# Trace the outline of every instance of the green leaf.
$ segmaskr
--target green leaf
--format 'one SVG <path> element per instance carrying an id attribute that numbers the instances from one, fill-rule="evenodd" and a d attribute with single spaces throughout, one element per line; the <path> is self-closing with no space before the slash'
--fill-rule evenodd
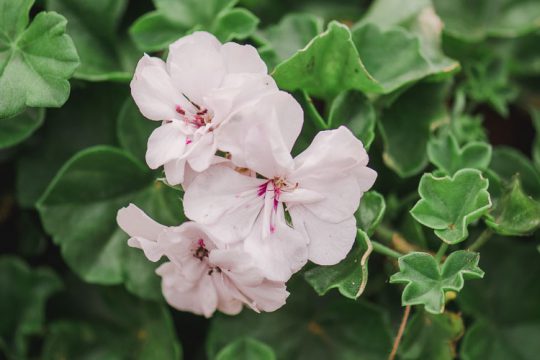
<path id="1" fill-rule="evenodd" d="M 81 59 L 81 65 L 74 74 L 76 78 L 92 81 L 119 80 L 124 81 L 130 80 L 134 69 L 132 61 L 125 61 L 122 52 L 126 51 L 126 44 L 130 40 L 118 34 L 119 25 L 127 5 L 127 0 L 95 0 L 91 1 L 81 0 L 46 0 L 47 9 L 56 11 L 64 15 L 68 21 L 68 31 L 74 42 Z"/>
<path id="2" fill-rule="evenodd" d="M 117 125 L 117 132 L 120 145 L 143 163 L 145 163 L 145 155 L 147 148 L 148 139 L 151 133 L 159 124 L 159 122 L 151 121 L 143 117 L 136 105 L 131 97 L 128 97 L 125 101 L 118 116 Z"/>
<path id="3" fill-rule="evenodd" d="M 169 19 L 161 12 L 157 10 L 145 14 L 136 20 L 131 26 L 129 30 L 130 35 L 137 47 L 144 51 L 151 52 L 158 51 L 167 48 L 169 44 L 173 42 L 185 34 L 187 28 L 174 22 Z"/>
<path id="4" fill-rule="evenodd" d="M 464 289 L 458 300 L 461 310 L 466 314 L 474 319 L 474 323 L 468 328 L 460 348 L 460 358 L 467 360 L 482 360 L 535 359 L 540 351 L 540 308 L 537 303 L 540 296 L 540 283 L 538 279 L 540 268 L 539 254 L 536 250 L 536 244 L 517 242 L 507 238 L 492 238 L 482 249 L 482 266 L 486 273 L 484 280 Z"/>
<path id="5" fill-rule="evenodd" d="M 158 276 L 153 273 L 157 265 L 149 262 L 140 251 L 127 247 L 127 235 L 116 225 L 116 211 L 132 202 L 146 211 L 159 222 L 178 225 L 183 219 L 177 192 L 162 184 L 155 182 L 153 174 L 137 161 L 126 153 L 118 149 L 110 147 L 99 146 L 84 150 L 77 154 L 64 165 L 53 180 L 37 205 L 45 230 L 53 237 L 53 241 L 61 247 L 63 258 L 72 270 L 88 282 L 102 284 L 117 284 L 124 283 L 128 290 L 142 297 L 155 299 L 160 297 Z"/>
<path id="6" fill-rule="evenodd" d="M 463 336 L 464 330 L 463 320 L 459 314 L 448 312 L 438 315 L 431 314 L 426 312 L 421 311 L 414 314 L 408 323 L 404 335 L 400 348 L 401 359 L 406 360 L 428 359 L 447 360 L 451 360 L 456 358 L 456 342 Z"/>
<path id="7" fill-rule="evenodd" d="M 253 338 L 246 337 L 237 340 L 231 343 L 221 350 L 216 356 L 216 360 L 275 360 L 276 356 L 273 350 L 267 345 Z"/>
<path id="8" fill-rule="evenodd" d="M 517 236 L 523 236 L 531 234 L 540 227 L 540 203 L 534 200 L 523 192 L 520 181 L 519 176 L 516 176 L 508 189 L 501 199 L 496 202 L 492 212 L 486 216 L 486 224 L 497 233 L 502 235 Z"/>
<path id="9" fill-rule="evenodd" d="M 69 79 L 79 64 L 79 59 L 71 38 L 65 34 L 66 20 L 63 16 L 53 12 L 42 12 L 37 14 L 29 26 L 29 12 L 34 0 L 20 0 L 16 2 L 9 0 L 0 0 L 0 7 L 2 11 L 0 26 L 0 87 L 2 91 L 0 97 L 0 119 L 12 117 L 23 111 L 26 106 L 33 107 L 59 107 L 63 105 L 69 96 L 70 88 Z"/>
<path id="10" fill-rule="evenodd" d="M 500 0 L 496 1 L 484 0 L 479 0 L 472 3 L 466 0 L 457 0 L 453 1 L 439 0 L 434 0 L 433 2 L 438 15 L 440 16 L 445 25 L 444 31 L 453 36 L 466 41 L 475 42 L 480 41 L 488 37 L 503 37 L 507 38 L 516 37 L 534 31 L 540 27 L 540 4 L 535 0 Z"/>
<path id="11" fill-rule="evenodd" d="M 386 209 L 386 204 L 383 196 L 375 191 L 370 191 L 365 193 L 362 197 L 357 215 L 358 225 L 360 229 L 364 230 L 368 236 L 372 236 L 375 230 L 382 220 Z"/>
<path id="12" fill-rule="evenodd" d="M 349 91 L 339 94 L 331 105 L 329 117 L 329 128 L 336 128 L 342 125 L 347 126 L 363 143 L 365 148 L 369 148 L 375 137 L 375 125 L 376 117 L 374 109 L 372 105 L 362 93 L 354 91 Z"/>
<path id="13" fill-rule="evenodd" d="M 533 143 L 532 155 L 533 161 L 535 165 L 537 171 L 540 172 L 540 110 L 532 110 L 531 115 L 535 129 L 536 133 L 535 139 Z"/>
<path id="14" fill-rule="evenodd" d="M 402 177 L 409 177 L 417 174 L 422 171 L 428 163 L 426 148 L 431 131 L 440 124 L 449 120 L 444 103 L 448 88 L 447 84 L 426 83 L 415 86 L 405 92 L 388 108 L 384 109 L 378 123 L 384 145 L 383 159 L 386 165 Z"/>
<path id="15" fill-rule="evenodd" d="M 303 281 L 295 282 L 296 278 L 287 283 L 291 294 L 283 308 L 272 313 L 257 314 L 247 310 L 234 317 L 218 314 L 212 321 L 206 344 L 208 358 L 213 360 L 220 350 L 232 341 L 240 337 L 249 336 L 265 343 L 273 348 L 278 359 L 289 360 L 315 360 L 338 359 L 351 360 L 355 359 L 376 360 L 386 360 L 392 342 L 387 316 L 381 309 L 362 301 L 355 301 L 331 294 L 321 297 L 315 295 Z"/>
<path id="16" fill-rule="evenodd" d="M 154 302 L 144 301 L 128 294 L 120 288 L 112 287 L 93 287 L 89 285 L 72 286 L 57 305 L 60 309 L 73 308 L 73 304 L 78 304 L 75 308 L 49 325 L 47 335 L 45 339 L 42 358 L 46 360 L 77 359 L 181 359 L 181 348 L 176 337 L 173 323 L 168 310 L 164 305 Z"/>
<path id="17" fill-rule="evenodd" d="M 262 58 L 266 61 L 270 68 L 274 68 L 276 65 L 294 55 L 298 50 L 303 48 L 316 36 L 323 31 L 323 19 L 314 15 L 306 13 L 300 13 L 296 14 L 287 14 L 282 18 L 278 24 L 269 27 L 258 33 L 258 34 L 265 43 L 259 50 Z"/>
<path id="18" fill-rule="evenodd" d="M 453 134 L 446 134 L 438 138 L 433 138 L 428 142 L 427 153 L 430 160 L 438 169 L 443 171 L 446 175 L 453 175 L 459 170 L 465 168 L 471 168 L 483 170 L 488 167 L 491 160 L 491 145 L 481 142 L 471 142 L 460 148 L 457 141 Z"/>
<path id="19" fill-rule="evenodd" d="M 32 269 L 17 257 L 1 256 L 0 261 L 0 286 L 2 293 L 0 300 L 0 312 L 2 316 L 0 323 L 0 356 L 3 352 L 9 358 L 18 359 L 27 358 L 28 337 L 42 332 L 45 315 L 45 305 L 49 297 L 61 289 L 62 284 L 59 278 L 49 269 L 41 268 Z"/>
<path id="20" fill-rule="evenodd" d="M 368 236 L 362 230 L 358 230 L 358 234 L 355 245 L 344 260 L 335 265 L 327 266 L 317 266 L 305 272 L 304 276 L 309 284 L 313 287 L 318 294 L 322 296 L 332 289 L 337 288 L 342 295 L 353 300 L 358 298 L 363 292 L 367 283 L 368 277 L 368 260 L 372 250 L 371 242 Z"/>
<path id="21" fill-rule="evenodd" d="M 489 210 L 492 204 L 488 191 L 489 181 L 483 177 L 480 171 L 472 169 L 463 169 L 455 173 L 453 177 L 436 177 L 429 173 L 422 176 L 418 190 L 421 198 L 410 212 L 415 219 L 422 224 L 435 230 L 435 234 L 448 244 L 455 244 L 465 240 L 468 236 L 467 226 L 478 219 Z"/>
<path id="22" fill-rule="evenodd" d="M 359 22 L 359 24 L 371 23 L 376 24 L 383 28 L 386 28 L 409 22 L 416 18 L 419 12 L 431 4 L 430 0 L 411 0 L 404 2 L 400 0 L 375 0 L 370 6 L 368 10 Z"/>
<path id="23" fill-rule="evenodd" d="M 535 199 L 540 200 L 540 170 L 537 170 L 532 164 L 530 160 L 517 150 L 513 148 L 502 146 L 494 147 L 492 161 L 490 167 L 494 172 L 504 180 L 510 183 L 515 174 L 519 174 L 523 189 L 527 195 L 531 195 Z"/>
<path id="24" fill-rule="evenodd" d="M 218 14 L 211 31 L 217 38 L 224 42 L 234 39 L 245 39 L 251 35 L 256 30 L 259 20 L 254 14 L 247 10 L 242 8 L 235 8 Z"/>
<path id="25" fill-rule="evenodd" d="M 461 250 L 450 253 L 442 266 L 438 264 L 435 258 L 431 255 L 427 253 L 416 252 L 410 253 L 399 258 L 398 262 L 400 271 L 390 277 L 390 283 L 406 284 L 405 288 L 402 294 L 402 305 L 423 305 L 427 311 L 433 314 L 438 314 L 443 313 L 445 304 L 445 291 L 452 291 L 458 292 L 463 288 L 465 279 L 476 279 L 484 277 L 484 273 L 478 266 L 480 255 L 477 253 Z"/>
<path id="26" fill-rule="evenodd" d="M 26 139 L 43 124 L 45 113 L 44 109 L 40 108 L 35 109 L 29 108 L 19 114 L 9 118 L 0 118 L 0 148 L 10 147 Z"/>
<path id="27" fill-rule="evenodd" d="M 78 151 L 93 145 L 116 145 L 117 141 L 115 121 L 122 105 L 126 98 L 129 90 L 126 86 L 108 83 L 92 83 L 73 90 L 69 100 L 61 109 L 51 109 L 47 111 L 47 120 L 44 125 L 20 155 L 17 162 L 17 175 L 16 179 L 17 201 L 22 207 L 33 207 L 61 166 Z"/>

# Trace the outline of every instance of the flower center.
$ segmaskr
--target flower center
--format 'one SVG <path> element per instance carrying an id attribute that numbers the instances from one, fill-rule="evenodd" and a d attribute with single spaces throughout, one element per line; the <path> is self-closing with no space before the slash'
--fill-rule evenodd
<path id="1" fill-rule="evenodd" d="M 198 259 L 202 262 L 204 259 L 209 257 L 209 251 L 206 247 L 205 243 L 203 239 L 198 239 L 197 242 L 197 246 L 194 250 L 193 252 L 193 256 Z M 221 273 L 222 273 L 222 269 L 219 267 L 208 264 L 208 270 L 207 274 L 211 276 L 214 272 Z"/>
<path id="2" fill-rule="evenodd" d="M 264 196 L 265 200 L 265 209 L 264 211 L 267 215 L 269 229 L 271 234 L 276 231 L 276 220 L 281 196 L 282 192 L 292 191 L 298 187 L 298 184 L 292 184 L 282 177 L 276 177 L 260 185 L 257 192 L 258 196 Z"/>

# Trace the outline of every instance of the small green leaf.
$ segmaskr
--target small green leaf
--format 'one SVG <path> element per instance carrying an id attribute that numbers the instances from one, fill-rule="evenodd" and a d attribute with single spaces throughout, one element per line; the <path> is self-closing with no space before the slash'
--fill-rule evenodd
<path id="1" fill-rule="evenodd" d="M 251 35 L 256 30 L 259 20 L 254 14 L 247 10 L 242 8 L 235 8 L 219 13 L 213 25 L 211 31 L 215 36 L 223 42 L 229 41 L 233 39 L 245 39 Z"/>
<path id="2" fill-rule="evenodd" d="M 430 0 L 411 0 L 404 2 L 400 0 L 374 0 L 366 13 L 359 22 L 359 24 L 372 23 L 380 26 L 386 28 L 405 23 L 407 23 L 416 18 L 420 11 L 430 5 Z"/>
<path id="3" fill-rule="evenodd" d="M 79 64 L 79 59 L 71 38 L 65 34 L 66 20 L 63 16 L 53 12 L 40 12 L 29 25 L 29 12 L 34 2 L 33 0 L 20 0 L 16 2 L 9 0 L 0 0 L 0 8 L 2 12 L 0 26 L 0 119 L 12 117 L 24 110 L 25 106 L 34 107 L 61 107 L 69 97 L 70 87 L 68 80 L 72 75 Z"/>
<path id="4" fill-rule="evenodd" d="M 182 221 L 181 209 L 176 191 L 155 181 L 152 173 L 136 160 L 123 151 L 111 147 L 99 146 L 84 150 L 77 154 L 64 165 L 53 180 L 37 205 L 45 230 L 53 237 L 53 241 L 61 247 L 63 257 L 72 270 L 88 282 L 102 284 L 117 284 L 124 283 L 129 290 L 142 297 L 155 299 L 160 297 L 158 277 L 153 273 L 157 265 L 147 261 L 142 253 L 127 246 L 127 235 L 117 227 L 116 216 L 118 209 L 131 203 L 138 205 L 159 221 L 176 226 Z"/>
<path id="5" fill-rule="evenodd" d="M 168 18 L 161 12 L 157 10 L 145 14 L 136 20 L 131 26 L 129 30 L 130 35 L 137 47 L 144 51 L 151 52 L 158 51 L 167 48 L 169 44 L 170 44 L 185 34 L 187 28 L 174 22 Z"/>
<path id="6" fill-rule="evenodd" d="M 49 269 L 42 268 L 32 269 L 18 258 L 3 256 L 0 260 L 0 286 L 2 293 L 0 300 L 0 312 L 2 316 L 0 323 L 0 355 L 4 351 L 8 358 L 19 359 L 27 358 L 28 337 L 42 332 L 45 315 L 45 305 L 49 297 L 60 290 L 62 286 L 60 279 Z"/>
<path id="7" fill-rule="evenodd" d="M 540 172 L 540 110 L 535 109 L 531 111 L 531 115 L 535 129 L 536 133 L 535 139 L 533 143 L 532 155 L 533 161 L 535 165 L 537 171 Z"/>
<path id="8" fill-rule="evenodd" d="M 375 191 L 370 191 L 365 193 L 362 197 L 357 215 L 358 226 L 367 233 L 368 236 L 372 236 L 375 230 L 382 220 L 386 209 L 386 204 L 383 196 Z"/>
<path id="9" fill-rule="evenodd" d="M 81 59 L 81 65 L 74 74 L 76 78 L 92 81 L 119 80 L 124 81 L 130 80 L 133 72 L 133 61 L 125 61 L 122 52 L 126 51 L 125 43 L 130 41 L 117 33 L 127 5 L 127 0 L 95 0 L 91 1 L 81 0 L 46 0 L 47 9 L 56 11 L 64 15 L 68 21 L 68 31 L 74 42 Z"/>
<path id="10" fill-rule="evenodd" d="M 61 299 L 56 299 L 56 307 L 61 313 L 59 319 L 49 324 L 43 348 L 42 359 L 47 360 L 72 359 L 132 359 L 136 360 L 167 359 L 182 360 L 181 347 L 176 338 L 174 327 L 169 311 L 162 303 L 141 300 L 118 287 L 101 287 L 84 284 L 68 284 L 68 291 L 64 293 Z"/>
<path id="11" fill-rule="evenodd" d="M 151 133 L 159 124 L 159 122 L 151 121 L 143 117 L 136 105 L 131 97 L 130 97 L 125 100 L 120 111 L 117 122 L 117 133 L 120 145 L 143 163 L 145 163 L 145 154 L 146 152 L 148 139 Z"/>
<path id="12" fill-rule="evenodd" d="M 43 108 L 29 108 L 19 114 L 9 118 L 0 118 L 0 149 L 3 148 L 12 146 L 26 139 L 43 124 L 43 121 L 45 116 L 45 112 Z"/>
<path id="13" fill-rule="evenodd" d="M 273 350 L 267 345 L 253 338 L 246 337 L 237 340 L 231 343 L 221 350 L 216 356 L 216 360 L 275 360 L 276 356 Z"/>
<path id="14" fill-rule="evenodd" d="M 527 195 L 531 195 L 535 199 L 540 200 L 540 171 L 535 168 L 529 159 L 524 156 L 521 152 L 513 148 L 502 146 L 494 147 L 492 161 L 490 167 L 495 173 L 508 183 L 510 183 L 515 174 L 519 174 L 523 189 Z"/>
<path id="15" fill-rule="evenodd" d="M 347 126 L 363 143 L 365 148 L 369 148 L 375 137 L 375 125 L 376 117 L 374 109 L 372 105 L 362 93 L 355 91 L 350 91 L 342 93 L 335 98 L 331 105 L 329 117 L 329 128 L 336 128 L 342 125 Z"/>
<path id="16" fill-rule="evenodd" d="M 358 230 L 358 234 L 356 239 L 356 243 L 345 259 L 336 265 L 328 266 L 318 266 L 305 272 L 304 276 L 309 284 L 313 287 L 318 294 L 322 296 L 332 289 L 337 288 L 342 295 L 351 299 L 357 299 L 363 292 L 367 283 L 368 277 L 368 260 L 372 250 L 371 242 L 368 236 L 362 230 Z"/>
<path id="17" fill-rule="evenodd" d="M 425 168 L 428 163 L 426 148 L 431 131 L 439 124 L 449 121 L 444 102 L 448 88 L 447 84 L 425 83 L 413 87 L 404 92 L 389 108 L 384 109 L 378 123 L 384 145 L 383 159 L 386 165 L 402 177 L 409 177 L 417 174 Z"/>
<path id="18" fill-rule="evenodd" d="M 486 224 L 498 234 L 512 236 L 525 236 L 530 234 L 540 227 L 540 203 L 525 194 L 524 193 L 518 176 L 516 176 L 505 194 L 496 203 L 492 212 L 486 216 Z"/>
<path id="19" fill-rule="evenodd" d="M 472 3 L 467 0 L 456 0 L 452 1 L 442 0 L 434 0 L 434 5 L 438 15 L 440 16 L 445 25 L 444 31 L 453 36 L 461 39 L 465 41 L 474 42 L 480 41 L 487 37 L 516 37 L 538 29 L 540 25 L 540 4 L 535 0 L 502 0 L 495 2 L 488 0 L 478 0 Z"/>
<path id="20" fill-rule="evenodd" d="M 402 305 L 423 305 L 427 311 L 433 314 L 438 314 L 443 313 L 445 304 L 445 291 L 452 291 L 458 292 L 463 288 L 465 279 L 476 279 L 484 277 L 484 272 L 478 266 L 480 255 L 477 253 L 461 250 L 451 253 L 441 267 L 433 256 L 427 253 L 415 252 L 400 257 L 398 261 L 400 272 L 391 276 L 390 283 L 406 284 L 405 288 L 402 295 Z"/>
<path id="21" fill-rule="evenodd" d="M 295 277 L 287 283 L 290 294 L 284 307 L 275 312 L 257 314 L 251 311 L 244 311 L 233 317 L 219 314 L 212 319 L 206 345 L 207 357 L 212 360 L 220 350 L 236 339 L 247 336 L 259 340 L 272 347 L 278 359 L 291 360 L 362 359 L 371 360 L 387 359 L 392 340 L 387 314 L 384 310 L 363 301 L 352 301 L 336 294 L 329 294 L 323 297 L 317 296 L 302 279 Z"/>
<path id="22" fill-rule="evenodd" d="M 452 134 L 446 134 L 438 138 L 433 138 L 428 142 L 427 153 L 430 161 L 447 175 L 453 175 L 459 170 L 465 168 L 471 168 L 483 170 L 488 167 L 491 160 L 491 145 L 481 142 L 471 142 L 460 148 L 456 139 Z"/>
<path id="23" fill-rule="evenodd" d="M 467 226 L 478 219 L 489 210 L 492 204 L 488 191 L 489 181 L 483 177 L 480 171 L 472 169 L 461 169 L 452 177 L 436 177 L 429 173 L 422 176 L 419 186 L 420 199 L 410 212 L 415 219 L 422 224 L 435 230 L 435 234 L 448 244 L 455 244 L 465 240 L 468 236 Z"/>
<path id="24" fill-rule="evenodd" d="M 265 43 L 259 50 L 262 58 L 266 61 L 270 68 L 274 68 L 276 65 L 294 55 L 298 50 L 303 48 L 316 36 L 323 31 L 323 19 L 311 14 L 303 13 L 293 14 L 287 14 L 282 18 L 278 24 L 269 27 L 265 29 L 258 34 Z"/>
<path id="25" fill-rule="evenodd" d="M 456 342 L 463 336 L 464 330 L 463 320 L 459 314 L 448 312 L 438 315 L 431 314 L 423 311 L 419 311 L 412 317 L 407 325 L 402 342 L 400 345 L 400 358 L 404 360 L 430 359 L 443 360 L 451 360 L 456 358 Z"/>

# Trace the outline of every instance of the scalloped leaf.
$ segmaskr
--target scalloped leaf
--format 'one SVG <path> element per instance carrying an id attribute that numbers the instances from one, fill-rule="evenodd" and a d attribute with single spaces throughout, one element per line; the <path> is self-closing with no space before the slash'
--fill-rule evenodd
<path id="1" fill-rule="evenodd" d="M 100 284 L 119 284 L 124 283 L 128 290 L 142 297 L 154 299 L 160 298 L 159 280 L 154 271 L 157 265 L 147 261 L 141 253 L 127 246 L 127 236 L 117 227 L 116 216 L 118 209 L 130 203 L 135 203 L 161 222 L 172 225 L 178 225 L 183 218 L 177 192 L 169 187 L 155 181 L 153 174 L 135 159 L 120 149 L 104 146 L 97 146 L 79 152 L 65 164 L 52 181 L 37 205 L 45 230 L 53 237 L 53 241 L 61 247 L 63 258 L 72 270 L 88 282 Z"/>
<path id="2" fill-rule="evenodd" d="M 478 279 L 483 277 L 484 273 L 478 266 L 480 254 L 463 250 L 459 250 L 450 254 L 445 261 L 442 266 L 438 264 L 435 258 L 431 255 L 427 253 L 417 252 L 410 253 L 399 258 L 398 262 L 400 271 L 390 277 L 390 283 L 406 284 L 402 294 L 402 305 L 423 305 L 427 311 L 433 314 L 439 314 L 444 312 L 445 302 L 445 291 L 452 291 L 458 292 L 463 288 L 465 279 Z"/>
<path id="3" fill-rule="evenodd" d="M 69 79 L 79 64 L 79 58 L 72 40 L 65 32 L 67 20 L 62 16 L 53 12 L 41 12 L 37 14 L 29 25 L 29 12 L 35 0 L 0 0 L 1 17 L 0 30 L 0 119 L 14 116 L 24 110 L 26 106 L 31 107 L 61 107 L 68 98 L 70 91 Z"/>
<path id="4" fill-rule="evenodd" d="M 3 148 L 13 146 L 31 136 L 43 123 L 45 116 L 45 110 L 42 108 L 28 108 L 21 113 L 9 118 L 0 118 L 0 149 Z"/>
<path id="5" fill-rule="evenodd" d="M 216 360 L 275 360 L 276 356 L 272 348 L 260 341 L 249 337 L 245 337 L 234 341 L 221 350 L 216 356 Z"/>
<path id="6" fill-rule="evenodd" d="M 496 203 L 492 211 L 486 217 L 485 223 L 498 234 L 512 236 L 525 236 L 530 234 L 540 227 L 540 202 L 534 200 L 523 192 L 519 176 L 515 176 L 512 182 L 504 195 Z"/>
<path id="7" fill-rule="evenodd" d="M 372 236 L 375 230 L 382 220 L 386 209 L 386 203 L 384 197 L 379 193 L 375 191 L 370 191 L 365 193 L 362 197 L 358 211 L 356 215 L 359 227 L 366 232 L 368 236 Z"/>
<path id="8" fill-rule="evenodd" d="M 355 245 L 346 258 L 336 265 L 328 266 L 318 266 L 305 272 L 304 276 L 307 281 L 321 297 L 333 288 L 337 288 L 342 295 L 351 299 L 357 299 L 363 292 L 367 283 L 368 277 L 368 260 L 372 250 L 371 242 L 366 233 L 359 229 Z"/>
<path id="9" fill-rule="evenodd" d="M 489 210 L 492 204 L 488 191 L 489 181 L 483 177 L 480 171 L 473 169 L 461 169 L 452 177 L 436 177 L 432 174 L 424 174 L 420 180 L 419 191 L 421 198 L 410 212 L 415 219 L 422 224 L 435 230 L 435 234 L 446 243 L 455 244 L 465 240 L 468 236 L 467 226 L 478 219 Z"/>
<path id="10" fill-rule="evenodd" d="M 29 337 L 43 331 L 45 312 L 45 306 L 48 298 L 62 288 L 62 281 L 48 268 L 31 268 L 19 258 L 4 255 L 0 260 L 0 286 L 2 293 L 0 300 L 0 308 L 2 316 L 0 323 L 0 356 L 4 353 L 8 358 L 19 359 L 27 358 L 27 348 Z"/>
<path id="11" fill-rule="evenodd" d="M 488 168 L 491 158 L 492 148 L 488 143 L 480 142 L 470 142 L 460 148 L 457 141 L 453 134 L 447 134 L 438 138 L 433 138 L 428 142 L 427 153 L 430 161 L 447 175 L 453 175 L 459 170 L 465 168 L 472 168 L 482 170 Z"/>

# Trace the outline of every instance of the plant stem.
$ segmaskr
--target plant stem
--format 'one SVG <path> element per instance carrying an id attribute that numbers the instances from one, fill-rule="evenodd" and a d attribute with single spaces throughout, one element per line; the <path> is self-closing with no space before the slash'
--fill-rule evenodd
<path id="1" fill-rule="evenodd" d="M 371 241 L 373 247 L 373 251 L 391 257 L 395 258 L 399 258 L 403 255 L 402 254 L 376 241 Z"/>
<path id="2" fill-rule="evenodd" d="M 398 350 L 400 342 L 404 332 L 409 316 L 411 308 L 412 307 L 408 304 L 405 308 L 405 309 L 399 329 L 393 344 L 392 350 L 388 358 L 388 360 L 394 360 Z"/>
<path id="3" fill-rule="evenodd" d="M 306 110 L 308 114 L 312 117 L 315 122 L 315 124 L 319 129 L 320 130 L 326 130 L 329 128 L 327 123 L 326 122 L 315 107 L 312 100 L 309 96 L 305 91 L 302 91 L 302 95 L 304 100 L 306 104 Z"/>
<path id="4" fill-rule="evenodd" d="M 471 251 L 475 251 L 479 249 L 481 247 L 490 239 L 493 234 L 493 232 L 488 228 L 483 231 L 473 243 L 469 246 L 468 250 Z"/>
<path id="5" fill-rule="evenodd" d="M 435 256 L 435 259 L 440 263 L 449 246 L 448 244 L 443 242 L 440 247 Z"/>
<path id="6" fill-rule="evenodd" d="M 391 243 L 393 238 L 394 232 L 394 230 L 393 230 L 387 226 L 381 223 L 382 224 L 379 224 L 375 230 L 375 234 L 387 243 Z"/>

